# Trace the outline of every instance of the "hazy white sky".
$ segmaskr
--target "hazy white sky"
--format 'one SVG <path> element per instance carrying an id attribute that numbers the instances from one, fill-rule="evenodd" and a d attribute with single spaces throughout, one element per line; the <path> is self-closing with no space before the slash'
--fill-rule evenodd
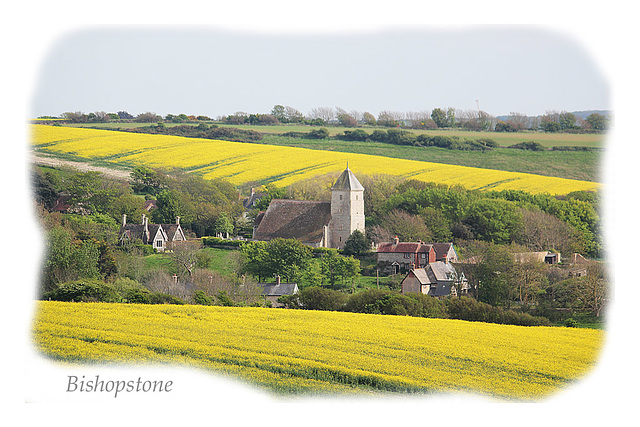
<path id="1" fill-rule="evenodd" d="M 170 113 L 202 114 L 214 117 L 235 112 L 266 113 L 276 104 L 291 105 L 306 114 L 313 107 L 339 107 L 377 113 L 382 110 L 409 111 L 430 111 L 436 107 L 452 107 L 464 110 L 480 108 L 496 116 L 516 112 L 537 115 L 549 110 L 609 109 L 609 83 L 581 44 L 566 35 L 529 27 L 504 27 L 474 27 L 463 29 L 373 31 L 339 35 L 286 35 L 178 29 L 92 29 L 68 33 L 54 43 L 42 61 L 32 103 L 32 116 L 57 115 L 67 111 L 128 111 L 133 114 L 150 111 L 163 115 Z"/>

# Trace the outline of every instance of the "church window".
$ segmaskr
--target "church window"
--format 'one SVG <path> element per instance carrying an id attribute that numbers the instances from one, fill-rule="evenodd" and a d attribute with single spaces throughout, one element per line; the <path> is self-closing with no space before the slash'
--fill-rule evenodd
<path id="1" fill-rule="evenodd" d="M 342 195 L 339 195 L 339 199 L 342 200 L 343 196 L 342 198 Z"/>

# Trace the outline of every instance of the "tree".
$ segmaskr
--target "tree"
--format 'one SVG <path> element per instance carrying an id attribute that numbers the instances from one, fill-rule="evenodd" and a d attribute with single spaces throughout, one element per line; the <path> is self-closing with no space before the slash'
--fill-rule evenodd
<path id="1" fill-rule="evenodd" d="M 324 123 L 328 123 L 332 122 L 335 118 L 335 113 L 332 107 L 315 107 L 317 108 L 312 108 L 309 114 L 309 119 L 321 119 Z"/>
<path id="2" fill-rule="evenodd" d="M 558 122 L 560 124 L 561 130 L 565 130 L 574 129 L 577 127 L 576 124 L 576 117 L 574 114 L 564 111 L 559 115 Z"/>
<path id="3" fill-rule="evenodd" d="M 535 304 L 538 296 L 543 293 L 548 281 L 546 274 L 546 268 L 545 264 L 532 256 L 520 260 L 515 264 L 514 273 L 514 282 L 516 289 L 518 300 L 523 308 L 527 308 L 531 304 Z"/>
<path id="4" fill-rule="evenodd" d="M 605 116 L 598 113 L 591 113 L 586 119 L 586 121 L 593 130 L 602 131 L 607 130 L 609 123 L 609 119 Z"/>
<path id="5" fill-rule="evenodd" d="M 515 205 L 506 200 L 498 199 L 480 199 L 469 206 L 469 212 L 463 223 L 469 226 L 478 239 L 500 244 L 508 244 L 517 239 L 520 235 L 522 231 L 522 215 Z"/>
<path id="6" fill-rule="evenodd" d="M 143 123 L 152 123 L 157 122 L 161 120 L 160 116 L 152 112 L 146 112 L 140 114 L 135 118 L 136 122 Z"/>
<path id="7" fill-rule="evenodd" d="M 362 120 L 365 125 L 374 126 L 378 123 L 377 122 L 375 116 L 369 112 L 364 112 L 363 115 Z"/>
<path id="8" fill-rule="evenodd" d="M 377 121 L 377 125 L 388 127 L 396 127 L 401 125 L 404 119 L 404 113 L 395 111 L 388 111 L 384 110 L 379 113 Z"/>
<path id="9" fill-rule="evenodd" d="M 370 252 L 371 248 L 371 244 L 368 240 L 366 236 L 362 232 L 358 230 L 354 230 L 345 242 L 343 249 L 343 253 L 347 255 L 354 255 L 361 256 L 366 254 Z"/>
<path id="10" fill-rule="evenodd" d="M 161 171 L 143 166 L 136 166 L 131 173 L 131 183 L 134 192 L 141 193 L 157 194 L 157 193 L 168 186 L 168 178 Z"/>
<path id="11" fill-rule="evenodd" d="M 436 124 L 438 128 L 443 128 L 448 126 L 449 124 L 446 113 L 443 109 L 439 108 L 434 108 L 431 113 L 431 118 Z"/>
<path id="12" fill-rule="evenodd" d="M 605 266 L 601 263 L 594 262 L 587 266 L 587 272 L 586 276 L 580 277 L 577 282 L 577 291 L 584 308 L 588 309 L 597 317 L 599 317 L 606 305 L 609 291 L 606 275 Z"/>
<path id="13" fill-rule="evenodd" d="M 80 111 L 75 111 L 77 112 L 66 112 L 61 115 L 62 118 L 73 123 L 86 123 L 88 120 L 88 115 L 85 114 Z"/>
<path id="14" fill-rule="evenodd" d="M 53 184 L 46 175 L 36 168 L 32 170 L 32 185 L 35 195 L 36 202 L 42 204 L 47 209 L 51 209 L 55 204 L 60 194 L 56 190 Z"/>
<path id="15" fill-rule="evenodd" d="M 151 216 L 154 223 L 173 223 L 176 219 L 176 217 L 180 216 L 182 220 L 188 223 L 192 222 L 196 218 L 194 205 L 187 195 L 184 194 L 175 190 L 163 190 L 158 194 L 156 202 L 157 208 L 152 211 Z"/>
<path id="16" fill-rule="evenodd" d="M 406 117 L 409 123 L 409 126 L 413 129 L 435 129 L 437 126 L 434 120 L 431 119 L 429 113 L 424 111 L 422 112 L 410 112 L 406 113 Z"/>
<path id="17" fill-rule="evenodd" d="M 187 276 L 192 277 L 193 273 L 197 266 L 198 262 L 198 256 L 201 246 L 199 242 L 193 241 L 186 241 L 182 242 L 176 242 L 171 253 L 171 258 L 180 277 Z"/>
<path id="18" fill-rule="evenodd" d="M 323 281 L 326 279 L 332 288 L 345 287 L 348 283 L 353 284 L 353 282 L 360 272 L 360 261 L 350 256 L 347 257 L 339 255 L 337 250 L 329 250 L 322 257 L 321 265 Z M 340 286 L 338 283 L 339 279 L 341 282 Z"/>
<path id="19" fill-rule="evenodd" d="M 271 111 L 271 115 L 273 115 L 276 119 L 282 123 L 286 123 L 287 122 L 287 118 L 285 114 L 285 107 L 282 105 L 277 104 L 273 107 Z"/>
<path id="20" fill-rule="evenodd" d="M 417 240 L 427 241 L 431 241 L 431 235 L 423 219 L 419 216 L 410 214 L 404 211 L 398 209 L 394 209 L 383 218 L 380 225 L 392 235 L 396 236 L 402 241 L 419 241 Z"/>
<path id="21" fill-rule="evenodd" d="M 358 124 L 357 120 L 350 114 L 345 110 L 341 108 L 337 107 L 336 108 L 336 115 L 338 122 L 341 126 L 350 127 L 356 127 Z"/>
<path id="22" fill-rule="evenodd" d="M 224 237 L 228 238 L 231 233 L 233 233 L 234 228 L 233 223 L 229 218 L 226 213 L 222 212 L 218 217 L 214 225 L 214 229 L 217 237 Z"/>
<path id="23" fill-rule="evenodd" d="M 277 238 L 267 242 L 256 242 L 245 244 L 241 246 L 241 252 L 245 259 L 244 268 L 245 272 L 257 276 L 259 280 L 279 275 L 283 282 L 294 282 L 307 266 L 311 258 L 311 249 L 295 239 L 287 239 Z"/>
<path id="24" fill-rule="evenodd" d="M 310 287 L 300 291 L 299 296 L 299 300 L 303 307 L 303 308 L 311 310 L 319 310 L 340 311 L 344 306 L 348 298 L 346 294 L 333 290 L 316 287 Z"/>
<path id="25" fill-rule="evenodd" d="M 514 277 L 515 263 L 513 255 L 506 246 L 489 244 L 484 250 L 480 257 L 481 259 L 475 270 L 475 278 L 478 288 L 478 300 L 493 305 L 505 305 L 509 307 L 514 295 L 512 285 Z"/>

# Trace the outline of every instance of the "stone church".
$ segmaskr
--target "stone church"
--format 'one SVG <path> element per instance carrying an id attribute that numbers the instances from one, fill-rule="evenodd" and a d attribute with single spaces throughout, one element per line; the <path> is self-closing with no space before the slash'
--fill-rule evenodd
<path id="1" fill-rule="evenodd" d="M 305 201 L 282 199 L 275 199 L 271 201 L 267 211 L 258 215 L 255 222 L 253 240 L 267 241 L 276 238 L 296 239 L 309 246 L 316 247 L 342 248 L 346 240 L 354 230 L 360 230 L 364 235 L 365 229 L 364 200 L 364 188 L 347 165 L 347 167 L 331 188 L 331 202 L 315 201 Z"/>

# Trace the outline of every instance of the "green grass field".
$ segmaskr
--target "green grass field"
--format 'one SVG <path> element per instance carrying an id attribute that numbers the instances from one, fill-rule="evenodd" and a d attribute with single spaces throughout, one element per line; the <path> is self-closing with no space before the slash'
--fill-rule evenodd
<path id="1" fill-rule="evenodd" d="M 600 182 L 600 165 L 602 154 L 597 151 L 532 151 L 503 148 L 497 148 L 487 152 L 452 150 L 436 147 L 419 147 L 372 142 L 329 140 L 331 139 L 317 140 L 285 137 L 276 135 L 264 135 L 262 142 L 268 144 L 331 151 L 374 155 L 395 158 L 458 165 L 514 172 L 519 172 L 596 182 Z"/>

